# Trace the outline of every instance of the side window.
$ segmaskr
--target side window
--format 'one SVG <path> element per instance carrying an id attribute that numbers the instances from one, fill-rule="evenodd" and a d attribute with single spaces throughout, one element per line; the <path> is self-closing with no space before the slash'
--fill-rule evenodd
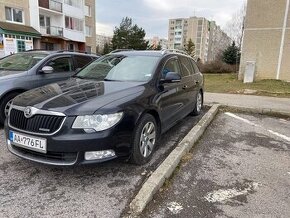
<path id="1" fill-rule="evenodd" d="M 180 70 L 178 60 L 174 58 L 170 59 L 166 62 L 166 63 L 162 71 L 162 79 L 164 79 L 167 73 L 170 72 L 175 72 L 180 74 Z"/>
<path id="2" fill-rule="evenodd" d="M 89 56 L 85 56 L 78 55 L 74 56 L 74 58 L 76 66 L 75 65 L 76 69 L 78 68 L 82 68 L 83 67 L 92 61 L 92 58 Z"/>
<path id="3" fill-rule="evenodd" d="M 196 63 L 194 62 L 196 61 L 191 60 L 192 65 L 194 69 L 194 73 L 196 73 L 200 72 L 198 67 Z"/>
<path id="4" fill-rule="evenodd" d="M 182 77 L 185 77 L 193 74 L 194 72 L 194 70 L 190 62 L 190 59 L 186 57 L 181 56 L 179 57 L 181 61 Z"/>
<path id="5" fill-rule="evenodd" d="M 62 58 L 58 58 L 53 60 L 49 62 L 46 66 L 50 66 L 55 70 L 53 71 L 54 73 L 61 72 L 68 72 L 73 71 L 72 62 L 70 57 L 60 57 Z"/>

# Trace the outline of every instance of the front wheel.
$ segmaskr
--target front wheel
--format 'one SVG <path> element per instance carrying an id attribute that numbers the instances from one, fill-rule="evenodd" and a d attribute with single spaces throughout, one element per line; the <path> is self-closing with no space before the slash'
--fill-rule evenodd
<path id="1" fill-rule="evenodd" d="M 6 118 L 8 115 L 9 110 L 12 102 L 13 100 L 19 93 L 13 92 L 14 93 L 10 93 L 3 98 L 0 103 L 0 124 L 4 124 L 4 122 Z"/>
<path id="2" fill-rule="evenodd" d="M 141 117 L 134 131 L 133 137 L 132 154 L 131 152 L 130 162 L 131 162 L 138 165 L 142 165 L 148 162 L 149 162 L 150 158 L 151 158 L 156 146 L 158 137 L 158 127 L 155 119 L 152 115 L 148 114 L 146 114 Z"/>
<path id="3" fill-rule="evenodd" d="M 191 115 L 196 116 L 200 114 L 202 110 L 203 104 L 203 97 L 201 89 L 198 94 L 196 96 L 195 102 L 194 109 L 191 114 Z"/>

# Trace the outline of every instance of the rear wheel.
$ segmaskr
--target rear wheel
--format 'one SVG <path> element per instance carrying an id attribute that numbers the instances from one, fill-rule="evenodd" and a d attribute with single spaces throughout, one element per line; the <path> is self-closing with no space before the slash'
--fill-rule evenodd
<path id="1" fill-rule="evenodd" d="M 19 95 L 19 93 L 13 92 L 8 94 L 1 100 L 0 105 L 0 124 L 2 124 L 3 125 L 5 120 L 8 115 L 9 110 L 13 99 L 18 95 Z"/>
<path id="2" fill-rule="evenodd" d="M 196 96 L 194 109 L 191 114 L 191 115 L 196 116 L 200 114 L 202 110 L 203 104 L 203 97 L 201 89 L 198 94 Z"/>
<path id="3" fill-rule="evenodd" d="M 135 164 L 140 165 L 147 163 L 150 159 L 151 158 L 156 146 L 158 137 L 158 127 L 155 119 L 152 115 L 148 114 L 144 114 L 146 115 L 142 116 L 137 125 L 134 132 L 133 138 L 132 153 L 129 161 Z"/>

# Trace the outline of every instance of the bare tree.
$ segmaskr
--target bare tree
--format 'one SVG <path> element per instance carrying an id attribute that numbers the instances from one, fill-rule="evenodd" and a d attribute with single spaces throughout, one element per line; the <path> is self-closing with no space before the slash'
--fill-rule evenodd
<path id="1" fill-rule="evenodd" d="M 243 32 L 245 19 L 246 13 L 246 2 L 245 2 L 240 9 L 233 14 L 232 17 L 231 21 L 228 22 L 226 26 L 225 30 L 230 37 L 235 41 L 236 44 L 240 49 L 243 36 Z"/>

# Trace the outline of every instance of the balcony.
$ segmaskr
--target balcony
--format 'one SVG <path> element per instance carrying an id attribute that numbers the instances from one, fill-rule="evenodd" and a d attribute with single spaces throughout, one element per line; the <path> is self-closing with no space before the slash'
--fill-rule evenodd
<path id="1" fill-rule="evenodd" d="M 44 35 L 59 36 L 63 36 L 63 28 L 59 27 L 51 26 L 41 26 L 40 29 L 41 34 Z"/>
<path id="2" fill-rule="evenodd" d="M 62 3 L 57 1 L 58 0 L 41 0 L 37 1 L 39 2 L 39 7 L 45 8 L 51 10 L 58 12 L 62 12 Z"/>

